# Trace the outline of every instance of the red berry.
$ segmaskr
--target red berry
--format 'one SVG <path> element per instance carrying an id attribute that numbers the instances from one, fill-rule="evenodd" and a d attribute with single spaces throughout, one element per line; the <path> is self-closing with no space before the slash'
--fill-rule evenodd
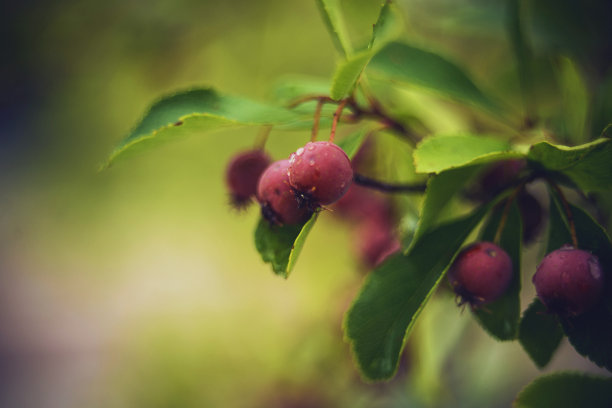
<path id="1" fill-rule="evenodd" d="M 260 178 L 257 191 L 257 198 L 261 205 L 263 217 L 273 224 L 297 224 L 307 220 L 311 213 L 306 207 L 299 207 L 295 194 L 289 183 L 287 172 L 289 165 L 289 160 L 281 160 L 271 164 L 263 173 Z"/>
<path id="2" fill-rule="evenodd" d="M 327 205 L 336 201 L 345 194 L 352 182 L 353 172 L 349 158 L 341 148 L 331 142 L 322 141 L 318 142 L 309 142 L 290 156 L 289 176 L 290 184 L 310 208 L 320 205 Z"/>
<path id="3" fill-rule="evenodd" d="M 448 277 L 453 288 L 463 301 L 475 306 L 491 302 L 497 299 L 507 290 L 512 278 L 512 260 L 504 250 L 490 242 L 478 242 L 468 246 L 459 253 L 448 273 Z"/>
<path id="4" fill-rule="evenodd" d="M 523 231 L 523 242 L 527 244 L 533 241 L 542 228 L 542 222 L 544 215 L 544 211 L 538 200 L 531 194 L 523 190 L 517 197 L 517 203 L 521 216 Z"/>
<path id="5" fill-rule="evenodd" d="M 392 224 L 385 218 L 373 216 L 375 217 L 365 219 L 360 223 L 355 231 L 356 249 L 363 263 L 368 267 L 376 266 L 382 262 L 390 254 L 399 250 L 399 242 L 394 231 Z"/>
<path id="6" fill-rule="evenodd" d="M 389 201 L 382 195 L 365 187 L 360 186 L 352 183 L 347 192 L 331 207 L 333 214 L 345 219 L 353 221 L 361 221 L 369 217 L 382 215 L 390 219 L 392 211 Z"/>
<path id="7" fill-rule="evenodd" d="M 542 302 L 551 312 L 563 315 L 580 315 L 595 305 L 602 296 L 604 281 L 603 272 L 598 258 L 587 251 L 576 249 L 571 246 L 567 245 L 550 253 L 543 259 L 532 279 L 538 296 Z"/>
<path id="8" fill-rule="evenodd" d="M 268 166 L 271 161 L 268 155 L 263 150 L 251 150 L 242 152 L 234 156 L 229 163 L 226 170 L 226 182 L 230 193 L 232 205 L 239 208 L 249 203 L 252 197 L 256 195 L 259 177 Z"/>
<path id="9" fill-rule="evenodd" d="M 473 192 L 475 198 L 486 201 L 494 197 L 502 191 L 514 185 L 518 182 L 520 174 L 526 167 L 526 161 L 522 159 L 508 159 L 491 164 L 480 178 L 476 186 L 476 191 Z"/>

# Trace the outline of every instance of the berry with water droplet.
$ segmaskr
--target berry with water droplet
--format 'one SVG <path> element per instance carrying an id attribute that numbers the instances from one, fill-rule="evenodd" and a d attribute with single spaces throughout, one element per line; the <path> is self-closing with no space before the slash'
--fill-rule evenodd
<path id="1" fill-rule="evenodd" d="M 484 241 L 471 244 L 460 252 L 448 272 L 448 278 L 454 290 L 464 303 L 468 303 L 472 306 L 477 306 L 491 302 L 499 298 L 508 288 L 512 279 L 512 261 L 508 254 L 501 248 L 493 243 Z"/>
<path id="2" fill-rule="evenodd" d="M 549 311 L 565 316 L 574 316 L 582 314 L 594 306 L 602 296 L 604 284 L 604 275 L 600 262 L 596 256 L 587 251 L 576 249 L 572 246 L 566 245 L 552 252 L 545 256 L 532 279 L 539 298 Z"/>
<path id="3" fill-rule="evenodd" d="M 281 160 L 271 164 L 263 173 L 260 177 L 257 192 L 257 198 L 260 203 L 262 210 L 262 215 L 272 224 L 282 225 L 285 224 L 298 224 L 307 220 L 312 213 L 308 208 L 299 206 L 293 190 L 289 184 L 287 172 L 289 165 L 289 160 Z"/>
<path id="4" fill-rule="evenodd" d="M 331 204 L 341 198 L 351 185 L 353 174 L 351 163 L 347 155 L 339 146 L 327 141 L 309 142 L 290 156 L 289 180 L 298 197 L 304 205 L 312 209 L 318 206 Z"/>

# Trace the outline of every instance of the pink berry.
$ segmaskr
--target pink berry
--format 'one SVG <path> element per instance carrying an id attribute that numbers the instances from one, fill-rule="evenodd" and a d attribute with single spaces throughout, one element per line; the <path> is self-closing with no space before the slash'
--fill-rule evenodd
<path id="1" fill-rule="evenodd" d="M 226 170 L 226 181 L 230 194 L 232 206 L 239 208 L 249 203 L 252 197 L 256 195 L 258 182 L 259 178 L 265 169 L 267 168 L 271 161 L 268 155 L 263 150 L 251 150 L 242 152 L 234 156 L 229 163 Z"/>
<path id="2" fill-rule="evenodd" d="M 333 214 L 350 221 L 361 221 L 369 217 L 383 215 L 390 219 L 392 214 L 392 209 L 389 200 L 384 196 L 372 190 L 353 183 L 345 194 L 331 207 Z"/>
<path id="3" fill-rule="evenodd" d="M 349 158 L 341 148 L 331 142 L 321 141 L 317 142 L 309 142 L 290 156 L 289 177 L 290 184 L 298 194 L 310 208 L 320 205 L 327 205 L 339 200 L 346 192 L 352 183 L 353 172 Z"/>
<path id="4" fill-rule="evenodd" d="M 545 257 L 538 267 L 533 279 L 537 294 L 542 303 L 552 312 L 562 315 L 580 315 L 592 307 L 598 302 L 602 295 L 604 284 L 604 275 L 598 258 L 587 251 L 576 249 L 571 246 L 567 245 L 552 252 Z"/>
<path id="5" fill-rule="evenodd" d="M 296 198 L 293 190 L 289 184 L 287 172 L 289 165 L 289 160 L 281 160 L 273 163 L 264 171 L 259 180 L 257 192 L 257 198 L 261 205 L 263 216 L 272 224 L 297 224 L 306 221 L 312 213 L 305 207 L 300 207 Z"/>
<path id="6" fill-rule="evenodd" d="M 388 256 L 399 249 L 399 241 L 396 236 L 393 226 L 390 221 L 381 217 L 374 217 L 365 219 L 359 224 L 355 231 L 355 246 L 361 260 L 366 267 L 373 267 L 378 265 Z"/>
<path id="7" fill-rule="evenodd" d="M 473 306 L 477 306 L 491 302 L 499 298 L 509 287 L 512 277 L 512 260 L 504 250 L 491 242 L 478 242 L 468 246 L 460 252 L 448 272 L 448 278 L 455 292 L 466 302 Z"/>

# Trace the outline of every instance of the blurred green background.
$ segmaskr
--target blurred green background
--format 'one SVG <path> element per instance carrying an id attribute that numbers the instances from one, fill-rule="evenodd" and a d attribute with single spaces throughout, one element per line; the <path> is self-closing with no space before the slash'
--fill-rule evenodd
<path id="1" fill-rule="evenodd" d="M 348 229 L 324 215 L 311 234 L 293 274 L 287 282 L 273 275 L 256 252 L 251 238 L 258 214 L 254 207 L 242 215 L 230 210 L 223 182 L 224 166 L 233 153 L 251 146 L 258 130 L 245 129 L 201 135 L 154 150 L 98 174 L 97 168 L 148 107 L 161 94 L 196 85 L 210 85 L 225 92 L 265 100 L 279 77 L 293 73 L 330 79 L 338 59 L 313 1 L 138 1 L 32 0 L 2 5 L 2 106 L 0 131 L 0 407 L 366 407 L 425 406 L 507 406 L 519 389 L 539 373 L 516 344 L 494 343 L 447 295 L 435 299 L 427 308 L 409 344 L 405 364 L 395 381 L 371 386 L 361 382 L 341 333 L 342 316 L 363 278 L 352 252 Z M 406 18 L 406 39 L 437 50 L 466 66 L 481 83 L 499 94 L 517 85 L 503 21 L 504 2 L 462 1 L 397 1 Z M 474 119 L 461 110 L 421 94 L 412 108 L 437 131 L 471 129 Z M 356 45 L 366 43 L 380 4 L 380 0 L 343 1 Z M 282 133 L 273 131 L 268 144 L 275 159 L 285 157 L 309 139 L 309 132 Z M 596 369 L 564 344 L 550 368 Z M 516 92 L 505 99 L 518 106 L 520 99 Z"/>

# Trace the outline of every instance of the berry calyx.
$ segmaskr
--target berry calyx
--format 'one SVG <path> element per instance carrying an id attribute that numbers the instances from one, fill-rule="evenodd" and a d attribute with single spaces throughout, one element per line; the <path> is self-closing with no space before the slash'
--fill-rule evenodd
<path id="1" fill-rule="evenodd" d="M 290 156 L 290 165 L 288 171 L 290 184 L 297 196 L 304 205 L 312 209 L 322 205 L 327 205 L 339 200 L 346 192 L 352 183 L 353 172 L 350 160 L 344 151 L 338 146 L 333 143 L 325 141 L 309 142 Z"/>
<path id="2" fill-rule="evenodd" d="M 602 295 L 604 284 L 604 277 L 601 265 L 597 257 L 589 252 L 577 249 L 570 245 L 566 245 L 552 252 L 545 256 L 532 279 L 539 298 L 549 311 L 564 316 L 578 316 L 591 308 L 598 302 Z"/>
<path id="3" fill-rule="evenodd" d="M 500 247 L 490 242 L 485 241 L 471 244 L 460 252 L 448 272 L 448 278 L 455 292 L 461 299 L 462 303 L 468 303 L 473 307 L 491 302 L 499 298 L 509 287 L 512 277 L 512 261 L 508 254 Z"/>
<path id="4" fill-rule="evenodd" d="M 237 208 L 241 208 L 247 205 L 256 194 L 259 178 L 264 171 L 269 165 L 271 161 L 270 157 L 262 150 L 257 149 L 241 152 L 234 156 L 230 161 L 226 169 L 226 182 L 230 195 L 231 205 Z"/>
<path id="5" fill-rule="evenodd" d="M 263 217 L 272 224 L 280 225 L 287 224 L 289 225 L 298 224 L 307 220 L 312 213 L 308 208 L 299 206 L 293 190 L 289 184 L 289 179 L 287 174 L 287 170 L 289 166 L 289 160 L 281 160 L 273 163 L 264 171 L 259 180 L 257 191 L 257 198 L 261 206 Z"/>

